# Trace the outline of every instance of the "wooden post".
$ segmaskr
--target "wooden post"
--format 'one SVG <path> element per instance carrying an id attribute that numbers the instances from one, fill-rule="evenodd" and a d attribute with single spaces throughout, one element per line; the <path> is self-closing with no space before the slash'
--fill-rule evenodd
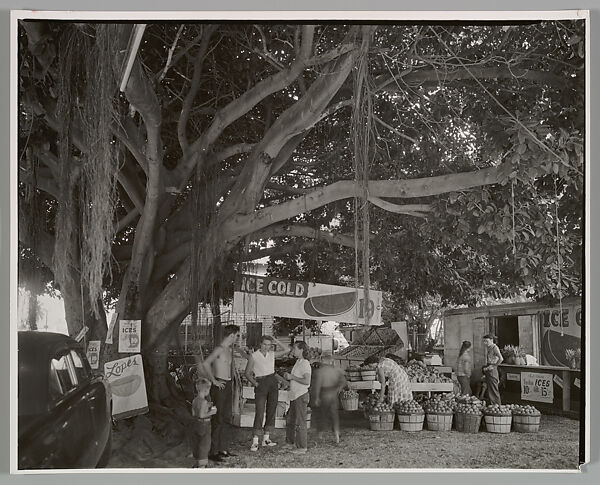
<path id="1" fill-rule="evenodd" d="M 571 391 L 570 373 L 569 370 L 563 370 L 562 373 L 563 386 L 562 393 L 562 407 L 563 411 L 570 411 Z"/>
<path id="2" fill-rule="evenodd" d="M 307 341 L 306 340 L 306 333 L 305 320 L 302 320 L 302 330 L 303 342 Z"/>

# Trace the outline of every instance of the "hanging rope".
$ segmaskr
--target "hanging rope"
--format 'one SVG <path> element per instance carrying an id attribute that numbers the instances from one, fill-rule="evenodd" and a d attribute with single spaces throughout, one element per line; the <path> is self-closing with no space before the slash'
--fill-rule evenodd
<path id="1" fill-rule="evenodd" d="M 368 55 L 373 26 L 363 26 L 363 37 L 354 80 L 354 103 L 352 117 L 352 126 L 354 146 L 354 166 L 356 187 L 360 187 L 360 197 L 354 197 L 355 270 L 355 283 L 357 295 L 357 301 L 360 302 L 358 288 L 360 278 L 359 263 L 359 243 L 362 249 L 362 273 L 364 292 L 364 303 L 362 307 L 365 325 L 370 325 L 370 298 L 369 294 L 370 282 L 370 269 L 369 265 L 370 255 L 370 227 L 368 197 L 369 163 L 374 145 L 372 96 L 373 88 L 368 69 Z"/>
<path id="2" fill-rule="evenodd" d="M 555 213 L 556 235 L 557 259 L 558 273 L 557 292 L 558 290 L 559 305 L 559 320 L 561 335 L 562 337 L 564 334 L 562 312 L 562 277 L 561 272 L 562 260 L 560 252 L 559 229 L 558 202 L 558 198 L 556 176 L 554 177 Z"/>
<path id="3" fill-rule="evenodd" d="M 201 175 L 197 166 L 196 168 L 191 190 L 192 202 L 192 243 L 190 273 L 190 286 L 191 324 L 192 328 L 197 329 L 198 321 L 199 291 L 199 269 L 200 233 L 200 222 L 199 218 L 200 214 L 200 189 Z M 200 346 L 199 358 L 201 362 L 203 359 L 202 350 Z M 187 330 L 186 332 L 186 348 L 187 346 Z"/>

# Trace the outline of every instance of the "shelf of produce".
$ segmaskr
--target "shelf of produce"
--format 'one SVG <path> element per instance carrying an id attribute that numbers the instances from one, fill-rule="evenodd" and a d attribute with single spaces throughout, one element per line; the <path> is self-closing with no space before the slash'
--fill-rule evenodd
<path id="1" fill-rule="evenodd" d="M 410 382 L 411 391 L 416 392 L 452 392 L 454 387 L 454 383 L 416 383 Z M 355 381 L 347 383 L 350 389 L 361 390 L 377 390 L 381 388 L 379 381 Z"/>

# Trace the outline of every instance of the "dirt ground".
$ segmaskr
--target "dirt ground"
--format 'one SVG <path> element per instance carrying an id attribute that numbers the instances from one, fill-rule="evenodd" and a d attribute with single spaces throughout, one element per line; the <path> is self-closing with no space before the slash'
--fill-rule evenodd
<path id="1" fill-rule="evenodd" d="M 342 437 L 340 445 L 336 445 L 331 435 L 318 442 L 315 429 L 309 430 L 309 452 L 305 455 L 295 455 L 275 447 L 250 453 L 251 430 L 246 428 L 234 428 L 234 442 L 231 451 L 238 455 L 221 464 L 210 464 L 211 468 L 460 468 L 575 469 L 578 465 L 579 433 L 579 421 L 557 416 L 542 416 L 540 431 L 532 434 L 524 433 L 495 434 L 482 431 L 476 434 L 466 434 L 455 431 L 445 432 L 424 431 L 413 433 L 398 431 L 371 431 L 361 412 L 341 412 L 342 426 Z M 184 443 L 172 446 L 165 445 L 164 449 L 156 453 L 142 452 L 138 446 L 125 446 L 128 439 L 124 433 L 116 432 L 114 436 L 114 449 L 108 468 L 190 468 L 193 463 L 188 446 Z M 285 430 L 277 429 L 271 438 L 279 444 L 284 442 Z"/>

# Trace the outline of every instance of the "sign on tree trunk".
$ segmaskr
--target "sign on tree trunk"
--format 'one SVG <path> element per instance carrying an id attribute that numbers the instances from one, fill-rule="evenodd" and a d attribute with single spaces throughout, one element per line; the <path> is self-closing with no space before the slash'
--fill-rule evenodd
<path id="1" fill-rule="evenodd" d="M 112 414 L 115 419 L 121 419 L 145 413 L 148 411 L 148 404 L 144 377 L 143 364 L 141 355 L 137 354 L 121 359 L 105 363 L 104 368 L 105 377 L 110 384 L 113 400 L 113 410 Z"/>

